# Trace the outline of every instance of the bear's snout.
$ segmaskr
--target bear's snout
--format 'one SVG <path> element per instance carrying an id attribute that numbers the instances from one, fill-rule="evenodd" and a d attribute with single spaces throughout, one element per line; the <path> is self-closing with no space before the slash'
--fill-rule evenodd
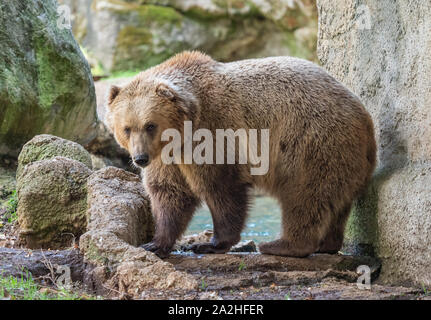
<path id="1" fill-rule="evenodd" d="M 144 167 L 148 165 L 149 161 L 149 156 L 146 152 L 145 154 L 141 154 L 134 157 L 133 160 L 137 166 Z"/>

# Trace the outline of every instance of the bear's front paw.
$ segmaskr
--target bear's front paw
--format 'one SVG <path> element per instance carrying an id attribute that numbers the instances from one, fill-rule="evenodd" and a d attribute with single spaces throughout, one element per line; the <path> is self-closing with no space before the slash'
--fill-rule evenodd
<path id="1" fill-rule="evenodd" d="M 159 246 L 154 242 L 150 242 L 140 246 L 140 247 L 146 249 L 144 250 L 150 251 L 154 253 L 159 257 L 161 258 L 165 258 L 168 257 L 171 250 L 166 249 Z"/>
<path id="2" fill-rule="evenodd" d="M 188 250 L 192 251 L 197 254 L 216 253 L 225 253 L 229 251 L 230 247 L 226 247 L 220 248 L 222 247 L 216 247 L 213 243 L 207 242 L 209 243 L 199 243 L 190 245 L 187 249 Z"/>

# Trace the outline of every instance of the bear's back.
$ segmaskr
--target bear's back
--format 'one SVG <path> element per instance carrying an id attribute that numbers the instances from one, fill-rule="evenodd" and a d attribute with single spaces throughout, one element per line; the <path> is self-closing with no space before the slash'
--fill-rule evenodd
<path id="1" fill-rule="evenodd" d="M 331 76 L 325 70 L 313 63 L 302 59 L 284 56 L 255 59 L 251 59 L 219 64 L 215 71 L 221 75 L 221 82 L 229 91 L 234 93 L 236 101 L 239 101 L 247 116 L 251 120 L 274 119 L 278 121 L 292 121 L 294 117 L 298 120 L 310 119 L 310 123 L 321 121 L 349 122 L 348 118 L 365 120 L 367 113 L 357 96 Z"/>

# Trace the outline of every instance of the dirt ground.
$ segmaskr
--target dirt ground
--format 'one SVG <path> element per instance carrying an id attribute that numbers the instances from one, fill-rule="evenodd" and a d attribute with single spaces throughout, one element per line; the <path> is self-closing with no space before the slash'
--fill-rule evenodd
<path id="1" fill-rule="evenodd" d="M 177 270 L 184 271 L 191 274 L 197 278 L 200 284 L 199 290 L 194 292 L 145 290 L 141 295 L 141 299 L 200 299 L 223 300 L 229 299 L 238 300 L 377 300 L 416 300 L 431 299 L 428 295 L 421 289 L 378 284 L 379 265 L 371 265 L 372 279 L 378 277 L 372 282 L 369 290 L 360 289 L 356 283 L 358 275 L 353 269 L 359 263 L 377 262 L 368 258 L 359 258 L 345 259 L 341 256 L 317 255 L 304 259 L 298 259 L 268 256 L 255 254 L 199 255 L 176 254 L 166 260 L 173 263 Z"/>
<path id="2" fill-rule="evenodd" d="M 183 252 L 173 254 L 165 260 L 174 265 L 176 270 L 184 271 L 197 279 L 200 287 L 196 290 L 172 290 L 148 289 L 141 292 L 138 299 L 149 300 L 170 299 L 191 300 L 197 299 L 214 300 L 333 300 L 366 300 L 371 299 L 386 300 L 390 299 L 401 300 L 427 300 L 431 298 L 426 291 L 416 288 L 383 285 L 378 282 L 378 274 L 380 266 L 376 260 L 366 257 L 356 257 L 337 255 L 317 255 L 302 259 L 268 256 L 255 253 L 236 253 L 217 255 L 196 255 Z M 370 264 L 372 281 L 370 290 L 360 289 L 356 282 L 359 276 L 356 270 L 358 264 Z M 6 237 L 4 233 L 0 233 L 0 247 L 15 247 L 8 250 L 21 250 L 26 253 L 28 249 L 16 249 L 14 234 Z M 101 298 L 112 299 L 131 299 L 132 297 L 114 292 L 109 292 Z M 42 264 L 34 257 L 37 271 L 40 275 L 44 272 Z M 37 250 L 33 250 L 33 254 L 21 254 L 21 260 L 31 256 L 36 257 Z M 85 270 L 76 263 L 78 255 L 74 253 L 74 268 Z M 56 257 L 56 251 L 50 251 L 49 255 L 43 254 L 50 259 Z M 100 295 L 100 293 L 87 291 L 87 295 Z M 0 269 L 7 270 L 1 264 L 6 262 L 0 260 L 0 265 Z M 65 253 L 59 252 L 58 257 Z M 49 269 L 44 271 L 49 274 Z M 11 226 L 9 230 L 15 230 Z"/>

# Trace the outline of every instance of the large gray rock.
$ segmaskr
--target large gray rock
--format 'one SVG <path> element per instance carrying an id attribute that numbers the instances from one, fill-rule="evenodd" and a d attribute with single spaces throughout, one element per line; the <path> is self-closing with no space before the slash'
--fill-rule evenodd
<path id="1" fill-rule="evenodd" d="M 311 59 L 315 58 L 315 50 L 317 23 L 315 3 L 311 0 L 294 1 L 242 0 L 186 0 L 150 0 L 146 1 L 134 0 L 58 0 L 63 4 L 67 5 L 73 13 L 73 31 L 78 40 L 93 58 L 107 71 L 140 70 L 159 63 L 178 52 L 187 49 L 196 49 L 203 50 L 219 60 L 232 60 L 241 58 L 274 55 L 296 55 Z"/>
<path id="2" fill-rule="evenodd" d="M 73 246 L 74 241 L 85 232 L 87 223 L 86 213 L 87 203 L 86 182 L 91 172 L 87 166 L 78 161 L 63 157 L 55 157 L 51 159 L 33 162 L 25 166 L 17 181 L 18 203 L 18 221 L 20 228 L 20 237 L 28 248 L 43 248 L 58 249 Z"/>
<path id="3" fill-rule="evenodd" d="M 347 232 L 347 241 L 363 247 L 371 246 L 382 261 L 381 279 L 386 282 L 409 282 L 427 285 L 431 284 L 431 94 L 430 86 L 431 70 L 430 52 L 431 48 L 431 5 L 430 1 L 376 0 L 318 0 L 319 34 L 318 55 L 323 65 L 332 74 L 358 94 L 373 117 L 379 149 L 379 162 L 374 181 L 366 197 L 360 200 L 353 213 Z"/>
<path id="4" fill-rule="evenodd" d="M 192 289 L 197 287 L 197 283 L 194 277 L 185 273 L 176 271 L 172 264 L 164 262 L 151 252 L 137 246 L 147 242 L 151 240 L 154 232 L 153 221 L 149 199 L 138 176 L 132 173 L 113 167 L 106 167 L 92 174 L 88 182 L 88 212 L 89 218 L 88 231 L 80 237 L 79 246 L 87 262 L 95 266 L 91 276 L 95 283 L 102 283 L 104 288 L 110 288 L 124 295 L 139 297 L 142 290 L 151 288 L 166 289 Z M 104 270 L 109 270 L 108 274 Z"/>
<path id="5" fill-rule="evenodd" d="M 57 0 L 36 0 L 34 1 L 1 1 L 0 7 L 0 155 L 17 156 L 21 145 L 36 134 L 43 133 L 50 133 L 82 143 L 90 142 L 95 136 L 94 127 L 97 120 L 94 86 L 89 66 L 74 39 L 70 29 L 59 27 L 57 22 L 63 22 L 57 11 Z"/>
<path id="6" fill-rule="evenodd" d="M 88 182 L 88 211 L 89 219 L 88 232 L 80 239 L 81 247 L 91 260 L 90 252 L 100 246 L 100 255 L 103 256 L 104 250 L 109 250 L 117 245 L 108 243 L 108 237 L 102 243 L 98 244 L 94 248 L 92 241 L 99 239 L 98 234 L 107 233 L 112 233 L 117 242 L 126 245 L 137 246 L 150 241 L 152 238 L 154 230 L 153 219 L 149 200 L 139 176 L 121 169 L 113 167 L 106 167 L 92 174 Z M 121 260 L 115 258 L 109 255 L 104 256 L 112 262 Z M 119 253 L 115 251 L 115 256 Z"/>

